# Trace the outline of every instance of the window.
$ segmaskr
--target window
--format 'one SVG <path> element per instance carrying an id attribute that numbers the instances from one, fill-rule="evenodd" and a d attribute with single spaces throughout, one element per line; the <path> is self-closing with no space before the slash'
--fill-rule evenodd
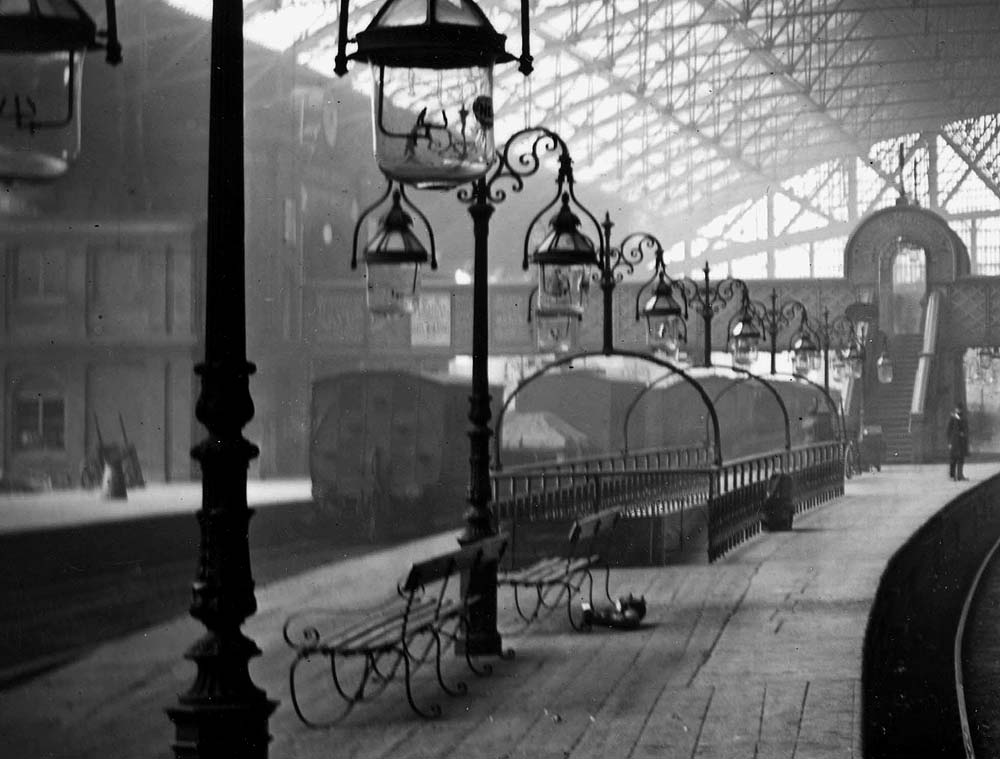
<path id="1" fill-rule="evenodd" d="M 15 435 L 14 446 L 16 450 L 24 451 L 37 450 L 64 450 L 65 408 L 64 399 L 39 393 L 32 395 L 20 395 L 15 399 L 14 428 Z"/>
<path id="2" fill-rule="evenodd" d="M 56 300 L 64 298 L 66 293 L 66 252 L 59 249 L 41 249 L 21 248 L 16 253 L 16 297 L 18 301 Z"/>

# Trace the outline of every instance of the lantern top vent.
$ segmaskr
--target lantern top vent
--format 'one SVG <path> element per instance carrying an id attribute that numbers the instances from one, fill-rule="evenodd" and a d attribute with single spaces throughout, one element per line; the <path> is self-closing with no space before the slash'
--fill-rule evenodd
<path id="1" fill-rule="evenodd" d="M 378 12 L 368 27 L 357 35 L 357 51 L 350 57 L 356 60 L 400 68 L 456 69 L 510 62 L 516 58 L 505 50 L 506 36 L 497 32 L 481 9 L 471 0 L 388 0 Z"/>
<path id="2" fill-rule="evenodd" d="M 42 53 L 68 50 L 91 49 L 99 47 L 96 25 L 93 20 L 76 0 L 0 0 L 0 53 Z"/>

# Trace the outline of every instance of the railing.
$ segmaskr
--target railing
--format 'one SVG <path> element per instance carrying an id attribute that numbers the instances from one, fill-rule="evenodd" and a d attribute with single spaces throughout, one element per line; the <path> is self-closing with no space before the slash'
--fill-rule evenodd
<path id="1" fill-rule="evenodd" d="M 523 476 L 529 474 L 577 473 L 601 471 L 624 471 L 640 469 L 653 469 L 691 467 L 706 465 L 711 462 L 713 453 L 710 449 L 698 446 L 687 447 L 651 448 L 619 453 L 607 453 L 557 461 L 532 463 L 507 467 L 492 474 L 494 480 L 502 479 L 509 475 Z"/>
<path id="2" fill-rule="evenodd" d="M 519 474 L 505 471 L 494 475 L 495 511 L 499 521 L 523 522 L 568 519 L 615 506 L 620 507 L 625 518 L 665 516 L 709 499 L 713 471 L 711 467 L 700 468 L 646 469 L 564 472 L 540 472 Z"/>
<path id="3" fill-rule="evenodd" d="M 755 456 L 744 457 L 725 463 L 714 471 L 713 486 L 708 511 L 708 559 L 712 561 L 759 532 L 761 528 L 761 516 L 768 494 L 772 475 L 783 473 L 786 451 L 778 450 Z"/>
<path id="4" fill-rule="evenodd" d="M 910 414 L 919 416 L 924 413 L 929 387 L 932 363 L 936 350 L 940 307 L 942 295 L 939 291 L 932 291 L 928 297 L 922 346 L 917 365 L 911 402 Z"/>
<path id="5" fill-rule="evenodd" d="M 666 517 L 698 506 L 708 508 L 708 553 L 711 561 L 760 531 L 762 512 L 773 488 L 775 475 L 786 474 L 792 478 L 792 499 L 796 513 L 843 494 L 842 442 L 836 441 L 806 445 L 787 451 L 783 449 L 727 462 L 720 466 L 710 464 L 711 452 L 700 449 L 657 449 L 514 467 L 491 473 L 496 517 L 513 531 L 523 522 L 566 520 L 614 506 L 621 508 L 625 519 Z"/>
<path id="6" fill-rule="evenodd" d="M 786 470 L 791 476 L 793 481 L 792 490 L 796 514 L 844 494 L 844 462 L 842 441 L 833 441 L 811 444 L 799 447 L 789 452 Z"/>

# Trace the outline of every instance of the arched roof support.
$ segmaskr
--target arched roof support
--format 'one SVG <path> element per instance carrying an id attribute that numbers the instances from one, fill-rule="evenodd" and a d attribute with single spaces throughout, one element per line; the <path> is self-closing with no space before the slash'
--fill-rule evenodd
<path id="1" fill-rule="evenodd" d="M 600 351 L 583 351 L 560 357 L 540 368 L 517 384 L 514 390 L 503 403 L 497 417 L 494 438 L 494 470 L 502 471 L 501 451 L 502 447 L 502 429 L 503 419 L 511 403 L 522 390 L 542 376 L 557 368 L 583 358 L 617 356 L 636 359 L 665 368 L 695 389 L 703 401 L 709 416 L 713 435 L 713 462 L 717 467 L 722 465 L 722 456 L 719 419 L 711 399 L 704 387 L 687 372 L 668 361 L 645 353 L 623 349 L 615 349 L 610 352 Z"/>
<path id="2" fill-rule="evenodd" d="M 747 379 L 754 380 L 763 386 L 775 399 L 782 413 L 785 442 L 785 450 L 791 450 L 790 419 L 786 405 L 780 395 L 774 387 L 764 379 L 748 370 L 736 367 L 730 367 L 733 371 L 745 375 Z M 628 452 L 629 444 L 628 430 L 632 413 L 644 396 L 657 385 L 676 375 L 668 373 L 652 381 L 636 394 L 626 411 L 623 423 L 623 430 L 624 450 Z M 724 395 L 739 384 L 734 380 L 731 384 L 726 386 L 723 390 L 711 399 L 712 407 Z M 704 374 L 708 376 L 723 376 L 720 371 L 712 371 Z M 723 369 L 723 367 L 716 367 L 716 369 Z"/>

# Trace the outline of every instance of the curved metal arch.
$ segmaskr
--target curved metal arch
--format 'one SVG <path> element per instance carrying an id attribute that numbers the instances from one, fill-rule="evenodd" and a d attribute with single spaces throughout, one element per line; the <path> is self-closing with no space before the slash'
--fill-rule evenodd
<path id="1" fill-rule="evenodd" d="M 525 387 L 553 369 L 583 358 L 615 355 L 625 357 L 634 358 L 663 367 L 680 377 L 695 389 L 704 402 L 711 421 L 714 438 L 714 465 L 722 466 L 722 458 L 719 419 L 710 397 L 701 384 L 682 369 L 663 359 L 636 351 L 616 349 L 609 353 L 602 351 L 582 351 L 558 358 L 537 370 L 518 384 L 502 405 L 497 417 L 494 433 L 494 471 L 502 471 L 501 453 L 502 441 L 502 427 L 503 419 L 511 402 Z"/>
<path id="2" fill-rule="evenodd" d="M 790 419 L 786 404 L 778 392 L 776 388 L 760 376 L 741 367 L 732 366 L 728 368 L 735 372 L 747 375 L 748 377 L 758 381 L 768 390 L 777 401 L 783 417 L 785 438 L 785 450 L 791 450 L 792 445 L 791 440 L 790 423 Z"/>
<path id="3" fill-rule="evenodd" d="M 628 429 L 631 415 L 635 408 L 643 397 L 659 383 L 676 375 L 671 372 L 662 375 L 649 383 L 642 389 L 636 393 L 625 412 L 623 424 L 623 432 L 624 452 L 628 452 L 629 448 L 628 433 Z"/>
<path id="4" fill-rule="evenodd" d="M 736 372 L 747 375 L 749 379 L 757 380 L 770 392 L 777 401 L 783 417 L 785 438 L 785 450 L 791 450 L 790 419 L 786 405 L 775 388 L 758 375 L 744 369 L 730 367 Z M 623 424 L 623 431 L 624 449 L 627 453 L 629 448 L 628 439 L 628 427 L 632 413 L 642 398 L 659 383 L 675 375 L 666 374 L 648 383 L 646 387 L 639 391 L 625 412 L 625 418 Z M 738 384 L 734 381 L 711 399 L 713 407 L 719 399 Z M 722 376 L 713 374 L 711 376 Z"/>
<path id="5" fill-rule="evenodd" d="M 825 398 L 826 402 L 834 416 L 840 421 L 839 435 L 838 440 L 842 442 L 846 440 L 846 425 L 842 415 L 838 406 L 834 401 L 829 391 L 820 384 L 803 376 L 795 374 L 785 374 L 783 373 L 777 376 L 790 377 L 795 380 L 804 382 L 819 390 Z"/>

